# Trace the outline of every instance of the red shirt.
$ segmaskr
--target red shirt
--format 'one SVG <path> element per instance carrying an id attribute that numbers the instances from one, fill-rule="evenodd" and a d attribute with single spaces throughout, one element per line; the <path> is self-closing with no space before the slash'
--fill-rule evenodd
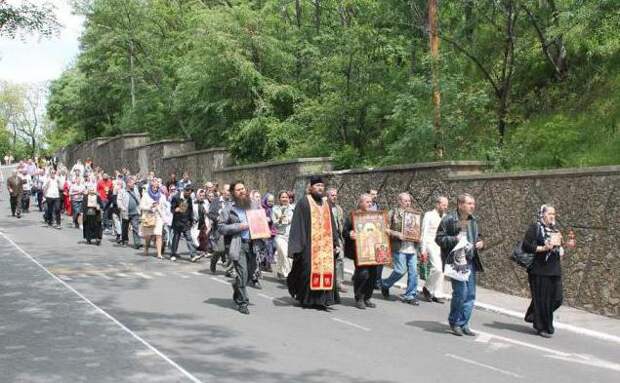
<path id="1" fill-rule="evenodd" d="M 100 198 L 107 201 L 109 193 L 113 190 L 113 185 L 112 180 L 108 179 L 106 180 L 100 180 L 97 185 L 97 192 Z"/>

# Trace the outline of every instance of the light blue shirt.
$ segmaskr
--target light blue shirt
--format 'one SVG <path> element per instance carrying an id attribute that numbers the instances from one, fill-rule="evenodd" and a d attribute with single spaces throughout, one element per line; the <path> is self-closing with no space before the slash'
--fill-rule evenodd
<path id="1" fill-rule="evenodd" d="M 245 209 L 239 208 L 233 205 L 232 209 L 238 216 L 240 220 L 240 223 L 244 224 L 248 224 L 247 214 Z M 250 234 L 249 229 L 245 229 L 247 230 L 243 230 L 240 234 L 242 239 L 245 240 L 250 240 Z"/>

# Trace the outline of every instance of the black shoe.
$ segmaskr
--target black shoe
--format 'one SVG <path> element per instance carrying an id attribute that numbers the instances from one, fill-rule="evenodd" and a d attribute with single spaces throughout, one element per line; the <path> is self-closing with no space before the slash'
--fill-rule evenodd
<path id="1" fill-rule="evenodd" d="M 386 299 L 389 299 L 390 294 L 389 292 L 389 288 L 382 286 L 381 288 L 381 292 L 382 296 Z"/>
<path id="2" fill-rule="evenodd" d="M 525 322 L 529 323 L 533 323 L 533 316 L 531 315 L 529 315 L 525 317 L 524 320 Z"/>
<path id="3" fill-rule="evenodd" d="M 432 294 L 430 292 L 426 287 L 423 287 L 422 291 L 423 295 L 423 298 L 428 302 L 430 302 L 432 298 Z"/>
<path id="4" fill-rule="evenodd" d="M 91 240 L 89 238 L 87 241 L 87 244 L 91 245 L 89 244 L 91 244 Z"/>
<path id="5" fill-rule="evenodd" d="M 262 290 L 262 286 L 260 282 L 260 281 L 257 280 L 252 283 L 252 287 L 259 290 Z"/>
<path id="6" fill-rule="evenodd" d="M 362 300 L 357 300 L 355 304 L 355 307 L 359 309 L 366 309 L 366 306 Z"/>
<path id="7" fill-rule="evenodd" d="M 214 256 L 212 256 L 210 262 L 210 269 L 211 273 L 215 274 L 216 273 L 217 265 L 217 258 Z"/>
<path id="8" fill-rule="evenodd" d="M 249 315 L 250 313 L 250 312 L 247 306 L 239 306 L 238 311 L 243 314 Z"/>
<path id="9" fill-rule="evenodd" d="M 441 304 L 444 304 L 445 302 L 446 301 L 442 298 L 433 297 L 432 299 L 432 303 L 433 302 Z"/>
<path id="10" fill-rule="evenodd" d="M 463 336 L 464 334 L 461 328 L 462 327 L 456 326 L 450 326 L 450 328 L 453 334 L 457 336 Z"/>
<path id="11" fill-rule="evenodd" d="M 376 304 L 375 304 L 369 300 L 365 300 L 364 303 L 365 306 L 369 308 L 376 308 Z"/>
<path id="12" fill-rule="evenodd" d="M 552 338 L 552 334 L 549 333 L 545 331 L 538 331 L 538 335 L 539 335 L 544 338 L 548 338 L 546 339 Z"/>
<path id="13" fill-rule="evenodd" d="M 477 335 L 467 326 L 465 326 L 461 328 L 461 329 L 463 333 L 464 334 L 468 336 L 473 336 Z"/>
<path id="14" fill-rule="evenodd" d="M 100 246 L 101 244 L 101 240 L 97 240 L 96 243 L 97 246 Z"/>

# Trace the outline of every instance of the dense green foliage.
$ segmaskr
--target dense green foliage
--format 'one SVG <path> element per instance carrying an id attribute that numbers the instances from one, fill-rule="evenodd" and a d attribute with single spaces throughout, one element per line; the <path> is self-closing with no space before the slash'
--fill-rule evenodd
<path id="1" fill-rule="evenodd" d="M 444 159 L 489 159 L 502 168 L 530 168 L 620 163 L 620 12 L 616 0 L 485 0 L 439 1 L 438 18 L 441 56 L 436 60 L 430 60 L 427 0 L 94 0 L 83 3 L 80 11 L 87 16 L 78 62 L 53 83 L 47 112 L 56 125 L 51 142 L 56 145 L 125 132 L 149 132 L 153 138 L 178 137 L 193 139 L 199 147 L 228 146 L 240 163 L 304 156 L 333 155 L 340 167 L 436 160 L 441 147 Z M 441 92 L 441 128 L 433 126 L 433 74 Z"/>

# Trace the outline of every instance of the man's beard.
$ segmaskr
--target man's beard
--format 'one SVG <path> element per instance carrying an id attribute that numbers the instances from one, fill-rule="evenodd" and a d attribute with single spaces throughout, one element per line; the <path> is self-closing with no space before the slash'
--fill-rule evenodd
<path id="1" fill-rule="evenodd" d="M 248 195 L 242 197 L 241 198 L 233 197 L 236 207 L 237 206 L 244 209 L 249 209 L 251 206 L 251 201 Z"/>
<path id="2" fill-rule="evenodd" d="M 319 201 L 321 201 L 323 197 L 323 193 L 318 191 L 311 191 L 311 193 L 310 193 L 314 200 L 318 202 Z"/>

